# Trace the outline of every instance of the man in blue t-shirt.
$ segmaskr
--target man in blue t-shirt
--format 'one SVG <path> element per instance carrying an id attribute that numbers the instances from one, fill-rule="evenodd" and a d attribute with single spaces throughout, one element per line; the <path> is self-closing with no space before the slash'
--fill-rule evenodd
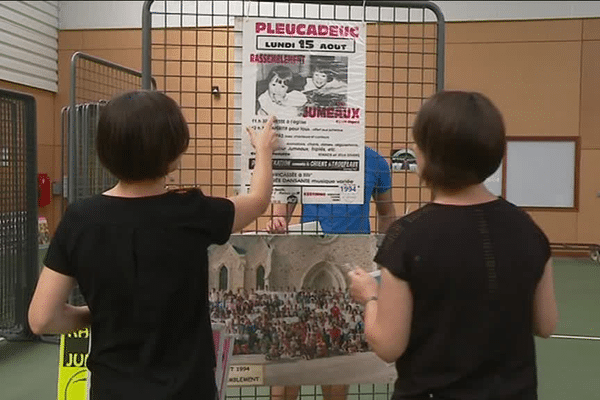
<path id="1" fill-rule="evenodd" d="M 365 146 L 365 165 L 364 198 L 363 204 L 303 204 L 301 223 L 316 221 L 320 223 L 322 231 L 327 234 L 367 234 L 371 233 L 369 213 L 371 197 L 375 200 L 378 218 L 377 224 L 378 232 L 385 233 L 390 223 L 394 220 L 396 216 L 391 194 L 391 174 L 389 165 L 383 157 L 371 148 Z M 286 204 L 276 204 L 273 208 L 273 219 L 267 224 L 267 230 L 272 233 L 286 233 L 288 224 L 296 205 L 294 202 Z"/>

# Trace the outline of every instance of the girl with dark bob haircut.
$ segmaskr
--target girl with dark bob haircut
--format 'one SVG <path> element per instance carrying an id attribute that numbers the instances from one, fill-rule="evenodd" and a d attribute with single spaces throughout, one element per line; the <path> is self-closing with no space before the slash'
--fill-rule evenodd
<path id="1" fill-rule="evenodd" d="M 267 122 L 262 133 L 247 129 L 251 142 L 255 149 L 256 161 L 249 192 L 229 198 L 207 196 L 199 188 L 170 191 L 166 189 L 166 175 L 176 169 L 190 139 L 186 122 L 176 102 L 163 93 L 152 91 L 137 91 L 123 94 L 112 99 L 102 111 L 98 136 L 98 153 L 103 164 L 119 178 L 117 185 L 103 193 L 70 204 L 63 216 L 49 247 L 29 310 L 29 324 L 34 334 L 56 334 L 67 333 L 91 326 L 91 346 L 86 365 L 91 374 L 89 400 L 120 399 L 186 400 L 194 398 L 216 399 L 215 369 L 216 364 L 208 301 L 208 247 L 213 244 L 225 244 L 233 232 L 237 232 L 264 213 L 270 202 L 272 187 L 272 152 L 278 146 L 273 117 Z M 75 307 L 67 303 L 74 286 L 78 284 L 87 305 Z"/>
<path id="2" fill-rule="evenodd" d="M 177 103 L 173 99 L 158 91 L 137 91 L 128 93 L 113 99 L 103 108 L 99 120 L 96 144 L 99 159 L 104 166 L 120 180 L 128 182 L 158 178 L 167 175 L 170 164 L 174 161 L 187 149 L 190 139 L 188 126 Z"/>
<path id="3" fill-rule="evenodd" d="M 420 167 L 420 175 L 428 185 L 434 189 L 456 190 L 464 187 L 482 182 L 496 171 L 502 160 L 505 148 L 505 128 L 502 116 L 494 104 L 482 94 L 473 92 L 446 91 L 435 95 L 421 107 L 413 127 L 413 137 L 422 156 L 426 161 Z"/>
<path id="4" fill-rule="evenodd" d="M 386 362 L 395 362 L 397 373 L 392 400 L 440 399 L 537 400 L 537 380 L 534 335 L 548 338 L 556 327 L 558 315 L 554 291 L 552 261 L 547 237 L 526 212 L 509 202 L 490 193 L 482 182 L 497 169 L 502 158 L 505 142 L 504 125 L 500 111 L 481 93 L 449 91 L 438 93 L 424 103 L 417 116 L 413 131 L 415 141 L 418 171 L 434 192 L 433 201 L 393 222 L 374 258 L 381 270 L 380 284 L 364 270 L 357 268 L 350 273 L 350 293 L 354 300 L 364 305 L 365 336 L 373 351 Z"/>

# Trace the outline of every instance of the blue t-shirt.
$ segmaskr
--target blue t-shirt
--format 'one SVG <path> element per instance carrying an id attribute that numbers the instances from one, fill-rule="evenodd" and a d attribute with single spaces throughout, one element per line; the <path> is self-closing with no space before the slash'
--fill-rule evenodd
<path id="1" fill-rule="evenodd" d="M 369 147 L 365 147 L 365 170 L 364 193 L 364 200 L 363 204 L 304 204 L 301 221 L 303 223 L 318 220 L 324 233 L 331 234 L 345 233 L 364 234 L 369 234 L 370 230 L 369 209 L 371 197 L 376 194 L 383 193 L 391 189 L 391 175 L 390 168 L 386 160 L 378 153 Z"/>

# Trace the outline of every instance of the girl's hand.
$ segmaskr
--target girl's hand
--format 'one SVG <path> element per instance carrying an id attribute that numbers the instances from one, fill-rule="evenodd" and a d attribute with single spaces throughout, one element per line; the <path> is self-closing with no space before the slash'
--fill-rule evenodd
<path id="1" fill-rule="evenodd" d="M 270 233 L 286 233 L 288 225 L 285 217 L 278 216 L 274 216 L 267 224 L 266 226 L 266 230 Z"/>
<path id="2" fill-rule="evenodd" d="M 351 282 L 349 290 L 351 297 L 357 302 L 363 305 L 365 305 L 367 301 L 378 296 L 379 286 L 376 280 L 368 273 L 359 267 L 358 267 L 348 273 Z"/>
<path id="3" fill-rule="evenodd" d="M 251 144 L 257 152 L 260 151 L 268 151 L 271 153 L 276 149 L 280 147 L 279 139 L 273 127 L 273 125 L 276 120 L 275 116 L 271 116 L 268 121 L 265 125 L 263 130 L 259 135 L 253 128 L 247 127 L 246 129 L 250 137 Z"/>

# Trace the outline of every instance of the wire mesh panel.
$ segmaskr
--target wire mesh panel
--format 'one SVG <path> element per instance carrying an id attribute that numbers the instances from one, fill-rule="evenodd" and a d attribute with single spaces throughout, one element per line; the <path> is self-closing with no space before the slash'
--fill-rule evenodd
<path id="1" fill-rule="evenodd" d="M 241 92 L 241 30 L 235 23 L 237 17 L 309 18 L 331 21 L 363 21 L 367 22 L 366 109 L 365 143 L 387 159 L 393 170 L 392 196 L 397 216 L 415 209 L 431 199 L 431 194 L 414 172 L 413 140 L 410 130 L 415 115 L 423 101 L 443 86 L 443 52 L 444 32 L 443 17 L 436 6 L 427 2 L 363 1 L 306 1 L 259 2 L 253 1 L 158 1 L 145 3 L 144 42 L 144 75 L 155 77 L 158 89 L 165 92 L 179 102 L 190 127 L 192 139 L 179 171 L 169 178 L 171 186 L 200 186 L 205 193 L 217 196 L 229 196 L 237 193 L 236 175 L 239 171 L 242 97 Z M 272 213 L 271 209 L 246 230 L 263 231 Z M 378 229 L 373 206 L 370 213 L 372 232 Z M 297 207 L 292 224 L 301 216 L 302 210 Z"/>
<path id="2" fill-rule="evenodd" d="M 99 116 L 102 105 L 117 94 L 141 88 L 141 72 L 111 62 L 100 58 L 77 52 L 71 58 L 71 95 L 70 106 L 62 109 L 63 147 L 63 176 L 67 175 L 67 198 L 69 202 L 88 197 L 94 194 L 102 192 L 115 184 L 116 180 L 100 163 L 96 154 L 95 141 Z"/>
<path id="3" fill-rule="evenodd" d="M 37 189 L 36 182 L 37 165 L 36 156 L 36 119 L 35 100 L 32 96 L 0 90 L 0 275 L 0 336 L 15 338 L 27 337 L 29 333 L 27 326 L 27 309 L 38 271 Z"/>
<path id="4" fill-rule="evenodd" d="M 415 172 L 411 126 L 418 110 L 424 100 L 443 87 L 444 55 L 444 19 L 437 6 L 430 2 L 368 1 L 221 1 L 146 1 L 144 5 L 143 26 L 143 83 L 149 88 L 151 76 L 156 80 L 157 88 L 178 101 L 189 124 L 191 136 L 190 145 L 182 160 L 180 169 L 169 177 L 168 184 L 174 187 L 196 186 L 212 196 L 231 196 L 240 192 L 239 181 L 242 152 L 242 110 L 253 105 L 242 104 L 243 70 L 243 28 L 240 22 L 244 18 L 271 18 L 295 20 L 319 20 L 336 23 L 363 22 L 367 24 L 366 45 L 365 92 L 365 145 L 375 150 L 386 159 L 392 170 L 392 197 L 397 216 L 412 211 L 431 199 L 431 194 Z M 393 389 L 389 384 L 370 384 L 349 386 L 348 399 L 388 399 Z M 268 387 L 228 387 L 227 397 L 235 399 L 268 399 L 272 395 Z M 273 205 L 263 216 L 244 230 L 248 233 L 263 231 L 273 215 Z M 321 399 L 322 394 L 319 386 L 302 386 L 300 399 Z M 370 207 L 371 231 L 379 231 L 375 207 Z M 303 208 L 296 207 L 291 224 L 301 221 Z"/>
<path id="5" fill-rule="evenodd" d="M 73 184 L 72 189 L 74 193 L 73 200 L 84 198 L 107 189 L 115 184 L 116 180 L 106 169 L 102 167 L 95 152 L 94 139 L 96 135 L 100 112 L 104 102 L 97 102 L 95 103 L 88 103 L 78 104 L 73 108 L 69 107 L 65 107 L 62 112 L 62 117 L 64 121 L 69 121 L 72 117 L 75 122 L 75 132 L 79 133 L 77 139 L 73 138 L 75 143 L 75 157 L 72 158 L 73 166 L 73 178 L 70 180 Z M 63 147 L 65 155 L 67 151 L 66 147 Z M 67 124 L 64 128 L 69 129 Z M 74 110 L 73 115 L 70 114 Z"/>

